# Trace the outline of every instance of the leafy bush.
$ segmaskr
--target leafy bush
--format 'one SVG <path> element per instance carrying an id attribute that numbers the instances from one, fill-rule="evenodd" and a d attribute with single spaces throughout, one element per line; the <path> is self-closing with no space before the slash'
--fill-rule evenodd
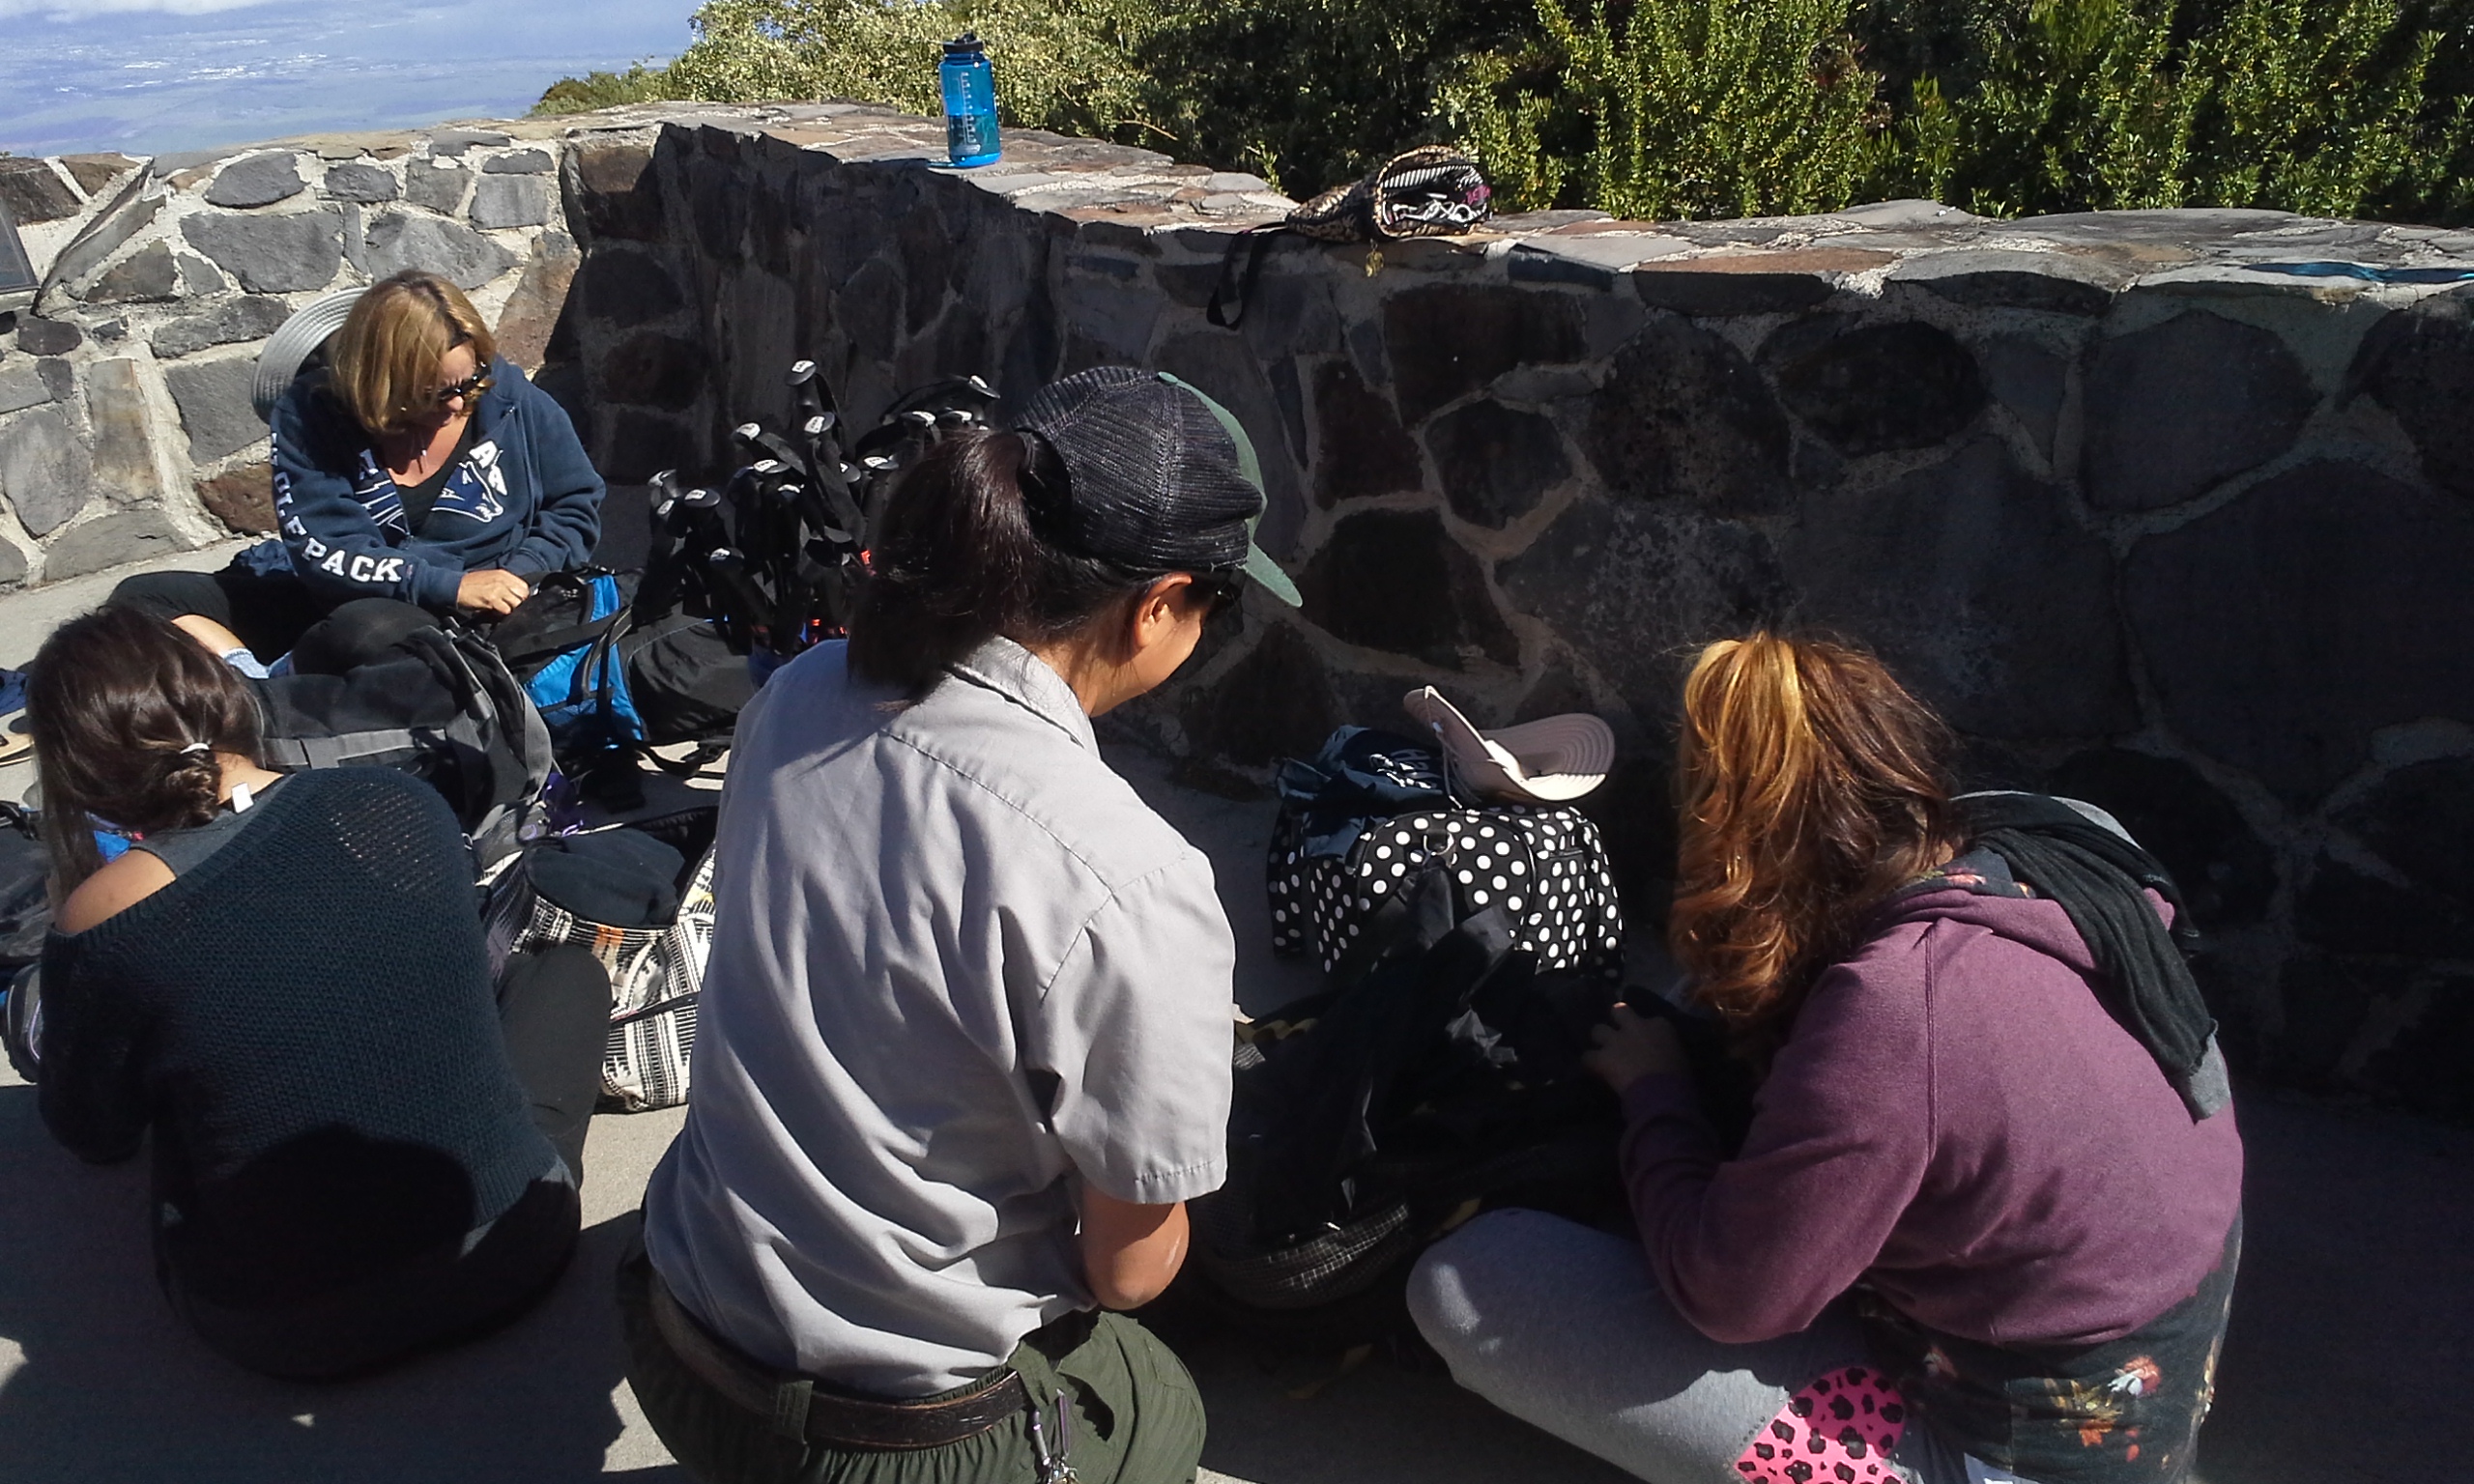
<path id="1" fill-rule="evenodd" d="M 1148 145 L 1180 157 L 1256 170 L 1296 196 L 1355 176 L 1396 150 L 1437 139 L 1460 140 L 1484 161 L 1506 207 L 1590 206 L 1639 218 L 1804 212 L 1901 194 L 1928 195 L 1988 214 L 2184 205 L 2268 206 L 2314 214 L 2452 221 L 2474 218 L 2474 0 L 707 0 L 695 14 L 696 42 L 672 67 L 561 81 L 540 104 L 554 112 L 647 98 L 852 98 L 935 113 L 937 43 L 969 28 L 989 41 L 1006 122 Z"/>
<path id="2" fill-rule="evenodd" d="M 629 103 L 658 100 L 676 97 L 667 71 L 637 63 L 623 72 L 596 71 L 582 78 L 564 78 L 553 84 L 530 111 L 535 116 L 551 116 L 589 111 Z"/>

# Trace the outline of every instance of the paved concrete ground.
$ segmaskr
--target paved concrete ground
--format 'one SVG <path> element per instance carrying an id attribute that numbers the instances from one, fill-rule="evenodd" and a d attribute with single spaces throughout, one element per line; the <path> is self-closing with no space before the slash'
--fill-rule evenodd
<path id="1" fill-rule="evenodd" d="M 620 1377 L 607 1280 L 647 1175 L 679 1124 L 677 1112 L 596 1119 L 588 1155 L 585 1243 L 573 1270 L 541 1308 L 497 1337 L 367 1381 L 316 1388 L 258 1380 L 217 1360 L 175 1325 L 153 1285 L 144 1233 L 145 1167 L 82 1168 L 43 1135 L 32 1090 L 0 1071 L 0 1478 L 18 1484 L 122 1481 L 545 1484 L 595 1476 L 665 1484 L 684 1479 L 644 1423 Z M 2443 1389 L 2474 1372 L 2474 1132 L 2250 1095 L 2242 1104 L 2251 1157 L 2249 1249 L 2202 1465 L 2208 1484 L 2403 1484 L 2460 1476 Z M 1212 1412 L 1206 1476 L 1265 1484 L 1612 1484 L 1623 1475 L 1488 1409 L 1443 1379 L 1376 1358 L 1344 1373 L 1336 1362 L 1269 1356 L 1223 1335 L 1184 1342 Z M 1309 977 L 1270 958 L 1259 870 L 1269 811 L 1174 786 L 1147 757 L 1119 759 L 1150 799 L 1214 856 L 1241 944 L 1241 998 L 1257 1011 L 1303 990 Z M 50 624 L 108 590 L 110 577 L 0 600 L 0 664 L 22 663 Z M 184 564 L 219 565 L 219 552 Z"/>

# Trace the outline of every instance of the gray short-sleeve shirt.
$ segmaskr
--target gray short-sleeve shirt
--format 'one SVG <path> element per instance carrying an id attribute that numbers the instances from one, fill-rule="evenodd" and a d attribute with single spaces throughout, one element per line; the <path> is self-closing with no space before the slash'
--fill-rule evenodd
<path id="1" fill-rule="evenodd" d="M 777 672 L 740 719 L 716 843 L 717 925 L 700 1008 L 692 1099 L 684 1129 L 653 1176 L 645 1206 L 647 1254 L 684 1306 L 757 1358 L 880 1396 L 925 1395 L 965 1384 L 1000 1364 L 1028 1331 L 1091 1303 L 1077 1247 L 1076 1181 L 1126 1202 L 1171 1203 L 1217 1189 L 1225 1175 L 1234 947 L 1207 862 L 1101 760 L 1088 721 L 1060 676 L 1020 645 L 998 639 L 982 647 L 916 705 L 849 674 L 840 643 L 821 646 Z"/>

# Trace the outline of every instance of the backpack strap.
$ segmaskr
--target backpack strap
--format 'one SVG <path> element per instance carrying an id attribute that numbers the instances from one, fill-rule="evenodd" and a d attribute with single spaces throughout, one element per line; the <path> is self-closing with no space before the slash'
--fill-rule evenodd
<path id="1" fill-rule="evenodd" d="M 1206 308 L 1207 320 L 1215 327 L 1233 329 L 1239 326 L 1274 235 L 1286 228 L 1278 224 L 1248 229 L 1233 237 L 1224 255 L 1221 274 Z M 1241 256 L 1245 259 L 1242 273 L 1239 265 Z"/>
<path id="2" fill-rule="evenodd" d="M 263 737 L 260 747 L 267 764 L 287 771 L 330 768 L 417 756 L 419 735 L 406 728 L 338 734 L 302 737 Z"/>

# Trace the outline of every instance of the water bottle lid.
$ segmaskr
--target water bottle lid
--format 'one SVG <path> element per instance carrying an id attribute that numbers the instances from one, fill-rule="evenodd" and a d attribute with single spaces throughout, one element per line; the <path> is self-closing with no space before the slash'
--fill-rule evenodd
<path id="1" fill-rule="evenodd" d="M 986 50 L 985 43 L 975 36 L 975 32 L 967 31 L 961 36 L 943 43 L 943 54 L 948 57 L 984 55 Z"/>

